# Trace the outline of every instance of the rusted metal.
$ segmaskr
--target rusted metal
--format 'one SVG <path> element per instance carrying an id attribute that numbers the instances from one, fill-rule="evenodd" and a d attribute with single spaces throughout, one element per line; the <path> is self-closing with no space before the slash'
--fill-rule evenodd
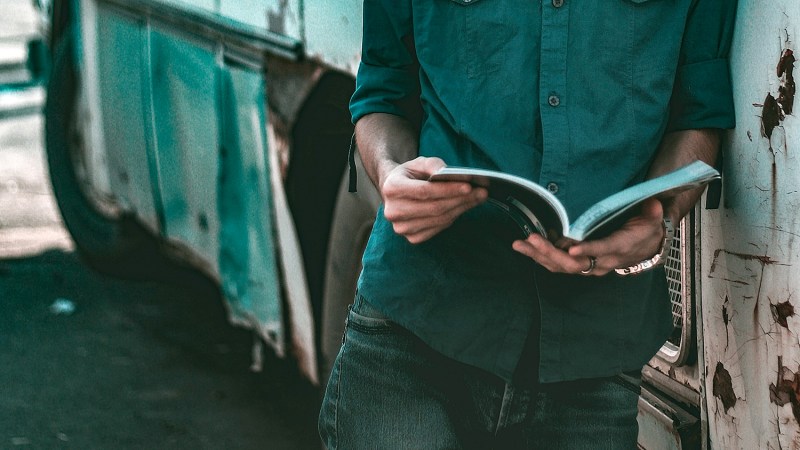
<path id="1" fill-rule="evenodd" d="M 796 83 L 794 76 L 796 37 L 800 31 L 800 3 L 794 0 L 776 0 L 766 3 L 756 0 L 739 0 L 736 29 L 731 54 L 731 69 L 737 118 L 736 129 L 726 135 L 723 196 L 725 209 L 702 212 L 702 295 L 701 308 L 703 339 L 701 350 L 706 370 L 704 381 L 709 438 L 711 448 L 800 448 L 800 417 L 797 413 L 800 351 L 800 322 L 794 293 L 800 289 L 796 266 L 800 260 L 800 194 L 800 161 L 789 150 L 800 141 L 800 123 L 793 114 Z"/>
<path id="2" fill-rule="evenodd" d="M 763 103 L 761 116 L 762 136 L 771 139 L 773 131 L 780 123 L 783 119 L 783 113 L 781 112 L 781 108 L 777 101 L 772 95 L 771 93 L 768 93 Z"/>
<path id="3" fill-rule="evenodd" d="M 724 366 L 721 362 L 717 362 L 713 377 L 713 387 L 712 394 L 721 401 L 725 412 L 727 413 L 729 409 L 735 407 L 737 400 L 737 398 L 733 388 L 731 376 Z"/>
<path id="4" fill-rule="evenodd" d="M 771 304 L 770 309 L 772 313 L 773 319 L 779 324 L 785 328 L 789 329 L 788 322 L 788 318 L 795 316 L 795 310 L 793 305 L 787 300 L 787 301 L 776 304 Z"/>
<path id="5" fill-rule="evenodd" d="M 778 356 L 778 371 L 776 383 L 769 385 L 770 401 L 778 406 L 791 405 L 791 409 L 795 419 L 800 423 L 800 369 L 796 372 L 791 370 L 783 365 L 782 357 Z"/>
<path id="6" fill-rule="evenodd" d="M 791 49 L 785 49 L 782 54 L 777 67 L 777 76 L 781 78 L 781 84 L 779 88 L 779 95 L 777 101 L 781 108 L 783 116 L 792 114 L 794 99 L 796 91 L 796 87 L 793 75 L 794 65 L 796 60 Z"/>

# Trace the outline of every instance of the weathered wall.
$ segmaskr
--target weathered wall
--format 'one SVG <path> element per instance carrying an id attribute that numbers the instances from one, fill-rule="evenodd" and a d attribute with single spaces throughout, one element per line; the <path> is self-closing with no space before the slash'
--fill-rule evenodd
<path id="1" fill-rule="evenodd" d="M 795 86 L 793 69 L 800 30 L 800 3 L 795 0 L 740 0 L 732 59 L 732 67 L 737 113 L 737 129 L 729 133 L 725 154 L 723 203 L 719 210 L 703 211 L 702 280 L 702 313 L 704 325 L 705 375 L 710 439 L 713 448 L 778 449 L 800 448 L 800 347 L 797 342 L 800 322 L 794 311 L 800 300 L 800 274 L 795 266 L 800 256 L 800 214 L 800 162 L 796 156 L 800 145 L 800 124 L 793 114 Z"/>

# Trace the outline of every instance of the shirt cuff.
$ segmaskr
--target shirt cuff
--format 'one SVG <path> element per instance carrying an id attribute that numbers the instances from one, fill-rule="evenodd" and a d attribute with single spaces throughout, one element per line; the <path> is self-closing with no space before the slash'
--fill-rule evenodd
<path id="1" fill-rule="evenodd" d="M 359 67 L 356 83 L 356 89 L 350 102 L 350 110 L 353 124 L 357 122 L 363 116 L 373 113 L 387 113 L 407 118 L 411 116 L 410 106 L 414 101 L 419 102 L 419 89 L 418 80 L 409 69 L 370 65 L 362 62 Z"/>
<path id="2" fill-rule="evenodd" d="M 678 68 L 676 82 L 671 103 L 670 119 L 667 131 L 710 128 L 729 129 L 735 127 L 735 117 L 728 60 L 722 58 L 693 63 Z"/>

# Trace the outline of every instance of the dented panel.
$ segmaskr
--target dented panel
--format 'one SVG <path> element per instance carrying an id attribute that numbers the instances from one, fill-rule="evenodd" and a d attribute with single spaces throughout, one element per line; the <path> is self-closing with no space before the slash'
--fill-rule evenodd
<path id="1" fill-rule="evenodd" d="M 142 22 L 102 9 L 97 18 L 97 52 L 95 57 L 98 70 L 97 87 L 100 93 L 100 105 L 104 142 L 105 156 L 108 160 L 108 171 L 114 200 L 125 211 L 132 212 L 152 230 L 159 230 L 158 210 L 150 164 L 152 148 L 147 117 L 149 113 L 148 75 L 149 66 L 145 51 L 147 38 Z M 121 67 L 117 59 L 118 54 L 126 54 L 125 65 Z"/>
<path id="2" fill-rule="evenodd" d="M 800 448 L 800 374 L 800 320 L 795 313 L 800 287 L 797 265 L 800 261 L 800 185 L 798 151 L 800 147 L 800 124 L 795 116 L 795 58 L 800 30 L 800 4 L 795 0 L 740 0 L 731 62 L 737 113 L 737 128 L 727 135 L 724 171 L 723 205 L 721 209 L 702 213 L 702 309 L 704 340 L 704 376 L 710 439 L 713 448 Z"/>
<path id="3" fill-rule="evenodd" d="M 154 29 L 151 35 L 152 90 L 153 96 L 152 104 L 158 173 L 163 211 L 163 232 L 167 238 L 185 243 L 200 254 L 210 267 L 218 267 L 220 221 L 216 213 L 218 162 L 220 143 L 219 102 L 216 94 L 219 84 L 219 70 L 212 50 L 166 30 Z"/>
<path id="4" fill-rule="evenodd" d="M 270 185 L 266 141 L 264 127 L 266 123 L 264 107 L 265 92 L 261 75 L 248 69 L 230 68 L 223 72 L 222 95 L 222 138 L 219 157 L 218 194 L 217 211 L 221 224 L 219 239 L 220 244 L 219 267 L 222 289 L 229 306 L 230 319 L 234 322 L 255 329 L 280 355 L 284 354 L 284 339 L 282 321 L 281 293 L 276 256 L 275 231 L 272 212 L 273 206 Z"/>

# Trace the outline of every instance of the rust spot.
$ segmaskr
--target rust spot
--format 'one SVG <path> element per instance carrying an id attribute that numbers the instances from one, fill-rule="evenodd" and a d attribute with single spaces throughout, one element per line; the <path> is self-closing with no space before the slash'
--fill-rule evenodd
<path id="1" fill-rule="evenodd" d="M 778 261 L 772 259 L 766 255 L 757 255 L 741 253 L 733 252 L 723 250 L 726 254 L 737 257 L 744 260 L 757 260 L 766 265 L 776 264 Z"/>
<path id="2" fill-rule="evenodd" d="M 800 373 L 793 372 L 782 364 L 782 357 L 778 356 L 778 370 L 776 383 L 771 383 L 769 387 L 770 397 L 770 401 L 779 406 L 783 406 L 787 404 L 791 404 L 793 414 L 796 420 L 800 423 Z"/>
<path id="3" fill-rule="evenodd" d="M 730 318 L 727 305 L 730 300 L 726 294 L 723 304 L 722 309 L 722 318 L 725 326 L 726 334 L 725 332 L 726 338 L 726 344 L 725 349 L 727 350 L 729 343 L 728 326 L 730 322 Z"/>
<path id="4" fill-rule="evenodd" d="M 729 318 L 727 306 L 723 305 L 722 310 L 722 317 L 724 325 L 727 327 L 729 323 L 730 318 Z M 727 299 L 726 297 L 726 301 L 727 303 Z"/>
<path id="5" fill-rule="evenodd" d="M 777 195 L 777 165 L 773 158 L 771 173 L 772 188 L 771 192 L 772 192 L 773 201 Z"/>
<path id="6" fill-rule="evenodd" d="M 735 406 L 737 399 L 732 386 L 732 379 L 729 373 L 721 362 L 717 362 L 717 363 L 713 377 L 713 387 L 712 392 L 714 396 L 721 400 L 725 413 L 731 408 Z"/>
<path id="7" fill-rule="evenodd" d="M 780 107 L 776 99 L 775 99 L 770 92 L 765 99 L 762 108 L 761 122 L 762 128 L 762 135 L 770 140 L 774 129 L 774 128 L 778 126 L 783 119 Z"/>
<path id="8" fill-rule="evenodd" d="M 766 255 L 756 255 L 743 253 L 733 252 L 722 249 L 715 249 L 711 265 L 709 271 L 709 278 L 715 278 L 714 275 L 716 274 L 719 258 L 722 253 L 747 261 L 754 260 L 760 261 L 765 266 L 775 264 L 779 264 L 779 262 Z M 726 279 L 726 281 L 746 285 L 749 283 L 741 281 Z"/>
<path id="9" fill-rule="evenodd" d="M 796 91 L 796 87 L 793 75 L 794 64 L 796 60 L 793 55 L 793 51 L 789 49 L 785 49 L 782 54 L 777 67 L 777 74 L 781 79 L 781 84 L 779 88 L 779 95 L 777 101 L 781 108 L 783 115 L 792 115 L 794 98 Z"/>
<path id="10" fill-rule="evenodd" d="M 202 213 L 199 213 L 197 218 L 198 226 L 202 232 L 208 232 L 209 230 L 209 223 L 207 215 L 205 213 L 201 212 Z"/>
<path id="11" fill-rule="evenodd" d="M 774 320 L 779 324 L 784 327 L 788 329 L 788 325 L 787 318 L 795 315 L 795 311 L 793 305 L 788 301 L 784 302 L 770 305 L 770 309 Z"/>
<path id="12" fill-rule="evenodd" d="M 774 129 L 784 120 L 786 115 L 791 115 L 793 111 L 793 106 L 796 90 L 796 86 L 793 75 L 793 71 L 795 60 L 792 49 L 785 49 L 782 53 L 776 70 L 778 78 L 781 78 L 777 99 L 768 93 L 762 105 L 761 123 L 763 136 L 771 139 Z"/>

